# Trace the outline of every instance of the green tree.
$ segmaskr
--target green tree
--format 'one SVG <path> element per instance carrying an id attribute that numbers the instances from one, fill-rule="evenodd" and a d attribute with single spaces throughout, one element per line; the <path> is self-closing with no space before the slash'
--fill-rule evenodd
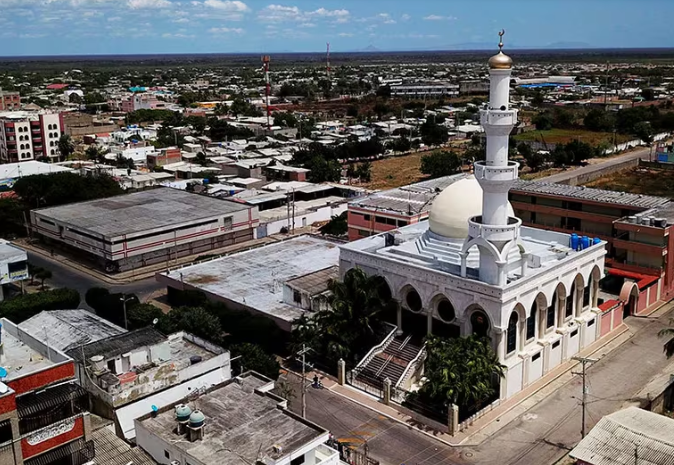
<path id="1" fill-rule="evenodd" d="M 125 192 L 113 178 L 105 174 L 101 174 L 82 176 L 73 172 L 61 172 L 57 173 L 32 175 L 21 178 L 14 185 L 14 191 L 29 209 L 54 206 L 70 203 L 109 197 L 122 194 Z"/>
<path id="2" fill-rule="evenodd" d="M 461 159 L 454 151 L 435 151 L 422 157 L 420 171 L 424 174 L 428 175 L 433 178 L 455 174 L 460 170 L 462 164 Z"/>
<path id="3" fill-rule="evenodd" d="M 449 140 L 449 136 L 447 128 L 434 123 L 433 121 L 427 119 L 427 121 L 421 125 L 420 130 L 422 140 L 424 144 L 429 146 L 436 145 L 440 145 L 447 142 Z"/>
<path id="4" fill-rule="evenodd" d="M 346 273 L 343 281 L 332 280 L 327 284 L 330 294 L 327 299 L 328 309 L 317 312 L 313 318 L 305 318 L 297 320 L 293 332 L 294 347 L 296 348 L 303 343 L 310 347 L 320 354 L 332 360 L 343 359 L 353 364 L 369 350 L 374 342 L 376 333 L 382 324 L 380 315 L 390 306 L 390 296 L 386 296 L 382 289 L 382 278 L 377 276 L 369 276 L 359 268 L 353 268 Z"/>
<path id="5" fill-rule="evenodd" d="M 90 145 L 85 151 L 85 155 L 87 158 L 89 160 L 97 162 L 101 162 L 103 157 L 103 151 L 98 147 L 94 145 Z"/>
<path id="6" fill-rule="evenodd" d="M 85 301 L 95 312 L 99 316 L 121 327 L 125 327 L 128 323 L 128 312 L 131 307 L 140 303 L 138 298 L 133 294 L 111 293 L 105 288 L 95 287 L 89 289 L 85 295 Z M 126 300 L 127 316 L 127 322 L 124 321 L 124 302 L 122 299 Z"/>
<path id="7" fill-rule="evenodd" d="M 427 358 L 424 367 L 424 376 L 427 380 L 411 398 L 416 399 L 434 406 L 441 406 L 446 407 L 453 403 L 463 408 L 481 404 L 495 394 L 496 387 L 493 382 L 494 376 L 503 377 L 505 368 L 499 361 L 497 356 L 491 348 L 489 340 L 472 335 L 467 337 L 454 338 L 448 339 L 435 336 L 429 336 L 426 341 Z"/>
<path id="8" fill-rule="evenodd" d="M 593 109 L 588 112 L 583 121 L 585 128 L 591 131 L 604 132 L 609 132 L 613 130 L 615 126 L 615 117 L 608 112 L 600 109 Z"/>
<path id="9" fill-rule="evenodd" d="M 670 327 L 659 330 L 658 337 L 669 337 L 669 341 L 668 339 L 663 346 L 665 354 L 667 358 L 671 358 L 674 354 L 674 327 Z M 674 319 L 670 319 L 670 324 L 674 324 Z"/>
<path id="10" fill-rule="evenodd" d="M 647 145 L 650 145 L 653 141 L 654 132 L 650 122 L 644 121 L 637 123 L 634 127 L 634 134 Z"/>
<path id="11" fill-rule="evenodd" d="M 158 321 L 165 316 L 161 309 L 151 304 L 143 303 L 138 303 L 134 305 L 127 305 L 127 321 L 129 330 L 133 330 L 153 325 L 155 319 Z"/>
<path id="12" fill-rule="evenodd" d="M 35 274 L 35 278 L 39 279 L 41 283 L 41 289 L 44 290 L 45 288 L 45 281 L 52 278 L 52 272 L 49 270 L 45 269 L 41 269 Z"/>
<path id="13" fill-rule="evenodd" d="M 651 88 L 643 88 L 641 91 L 641 96 L 647 101 L 651 101 L 655 100 L 655 91 Z"/>
<path id="14" fill-rule="evenodd" d="M 71 137 L 67 134 L 63 134 L 60 138 L 58 142 L 58 148 L 60 153 L 63 158 L 67 158 L 74 152 L 75 146 L 73 141 Z"/>
<path id="15" fill-rule="evenodd" d="M 273 123 L 276 126 L 286 127 L 293 128 L 297 127 L 298 121 L 294 114 L 290 112 L 278 112 L 273 115 L 274 116 Z"/>
<path id="16" fill-rule="evenodd" d="M 348 230 L 347 212 L 343 212 L 343 213 L 337 216 L 333 216 L 329 222 L 318 229 L 322 235 L 343 236 L 347 234 Z"/>
<path id="17" fill-rule="evenodd" d="M 536 91 L 531 100 L 531 104 L 535 107 L 540 107 L 543 105 L 544 101 L 544 97 L 542 92 L 540 91 Z"/>
<path id="18" fill-rule="evenodd" d="M 253 370 L 271 379 L 276 380 L 279 376 L 281 367 L 277 359 L 272 355 L 267 354 L 259 345 L 246 343 L 234 345 L 230 348 L 231 357 L 240 357 L 238 360 L 238 366 L 241 367 L 241 371 Z"/>
<path id="19" fill-rule="evenodd" d="M 518 152 L 524 159 L 527 165 L 531 171 L 535 172 L 539 170 L 544 166 L 547 161 L 546 156 L 539 151 L 534 151 L 527 143 L 521 142 L 517 147 Z"/>
<path id="20" fill-rule="evenodd" d="M 357 169 L 357 175 L 359 179 L 363 182 L 371 182 L 371 176 L 372 164 L 368 161 L 365 162 L 360 164 Z"/>
<path id="21" fill-rule="evenodd" d="M 14 323 L 18 324 L 45 310 L 53 310 L 74 309 L 79 308 L 80 302 L 80 295 L 77 290 L 65 288 L 61 288 L 41 292 L 25 294 L 17 297 L 0 302 L 0 316 L 8 319 Z"/>
<path id="22" fill-rule="evenodd" d="M 158 329 L 164 333 L 167 334 L 182 330 L 218 344 L 222 344 L 222 339 L 223 333 L 220 321 L 216 316 L 201 307 L 180 307 L 173 309 L 159 321 Z"/>
<path id="23" fill-rule="evenodd" d="M 536 127 L 537 130 L 549 130 L 553 128 L 553 119 L 551 115 L 547 112 L 541 112 L 532 118 L 532 122 Z"/>

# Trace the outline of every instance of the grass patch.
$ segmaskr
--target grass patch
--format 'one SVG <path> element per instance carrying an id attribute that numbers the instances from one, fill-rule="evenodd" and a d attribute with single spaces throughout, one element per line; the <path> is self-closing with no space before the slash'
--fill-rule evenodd
<path id="1" fill-rule="evenodd" d="M 674 170 L 661 170 L 638 168 L 633 168 L 605 176 L 585 184 L 588 187 L 639 194 L 659 196 L 670 198 L 674 198 Z"/>
<path id="2" fill-rule="evenodd" d="M 425 177 L 420 171 L 421 159 L 424 153 L 415 153 L 405 156 L 388 158 L 375 161 L 372 164 L 372 175 L 371 182 L 363 185 L 371 189 L 389 189 L 417 182 Z"/>
<path id="3" fill-rule="evenodd" d="M 584 130 L 551 129 L 546 131 L 531 131 L 516 135 L 514 139 L 518 141 L 533 141 L 542 142 L 543 140 L 548 144 L 565 144 L 575 140 L 587 143 L 595 146 L 604 143 L 613 145 L 614 141 L 614 133 L 595 132 Z M 615 141 L 619 144 L 627 141 L 633 139 L 632 137 L 620 134 L 615 134 Z"/>

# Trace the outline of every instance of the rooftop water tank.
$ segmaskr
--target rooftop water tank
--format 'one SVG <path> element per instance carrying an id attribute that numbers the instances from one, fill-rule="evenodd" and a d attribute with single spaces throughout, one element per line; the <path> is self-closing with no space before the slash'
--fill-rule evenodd
<path id="1" fill-rule="evenodd" d="M 176 420 L 179 422 L 184 422 L 190 420 L 192 412 L 191 408 L 188 405 L 182 404 L 175 406 L 175 410 Z"/>
<path id="2" fill-rule="evenodd" d="M 204 414 L 200 411 L 198 410 L 194 410 L 189 417 L 189 423 L 190 427 L 195 428 L 202 427 L 205 421 L 205 417 Z"/>

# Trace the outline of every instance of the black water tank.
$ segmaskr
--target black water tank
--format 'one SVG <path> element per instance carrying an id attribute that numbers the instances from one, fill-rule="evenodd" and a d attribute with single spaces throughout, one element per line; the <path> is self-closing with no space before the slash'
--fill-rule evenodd
<path id="1" fill-rule="evenodd" d="M 198 355 L 195 355 L 190 357 L 190 364 L 193 365 L 201 362 L 202 361 L 202 357 Z"/>

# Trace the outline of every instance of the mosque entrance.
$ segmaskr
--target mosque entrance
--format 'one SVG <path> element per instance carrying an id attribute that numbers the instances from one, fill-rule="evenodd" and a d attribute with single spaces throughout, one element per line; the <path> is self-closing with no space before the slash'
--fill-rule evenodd
<path id="1" fill-rule="evenodd" d="M 427 315 L 424 313 L 415 313 L 408 310 L 403 310 L 402 317 L 402 330 L 405 335 L 412 335 L 414 340 L 421 340 L 428 334 L 428 324 Z"/>

